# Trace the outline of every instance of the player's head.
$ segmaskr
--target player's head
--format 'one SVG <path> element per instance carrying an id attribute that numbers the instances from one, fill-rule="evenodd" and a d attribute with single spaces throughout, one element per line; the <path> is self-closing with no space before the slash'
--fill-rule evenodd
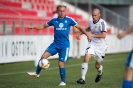
<path id="1" fill-rule="evenodd" d="M 98 22 L 98 21 L 100 18 L 100 10 L 96 8 L 96 10 L 95 8 L 92 12 L 92 17 L 94 22 Z"/>
<path id="2" fill-rule="evenodd" d="M 63 18 L 66 14 L 66 6 L 62 5 L 58 5 L 57 8 L 58 16 L 59 18 Z"/>

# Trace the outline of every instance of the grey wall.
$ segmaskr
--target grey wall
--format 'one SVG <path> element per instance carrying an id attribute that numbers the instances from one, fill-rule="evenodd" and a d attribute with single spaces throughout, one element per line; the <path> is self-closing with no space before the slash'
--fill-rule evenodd
<path id="1" fill-rule="evenodd" d="M 112 11 L 113 11 L 122 16 L 128 19 L 129 19 L 129 5 L 102 5 L 105 7 L 111 10 Z"/>

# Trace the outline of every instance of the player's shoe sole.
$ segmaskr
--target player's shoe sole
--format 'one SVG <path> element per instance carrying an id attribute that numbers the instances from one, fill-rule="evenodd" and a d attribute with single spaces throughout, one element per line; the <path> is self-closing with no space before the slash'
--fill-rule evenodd
<path id="1" fill-rule="evenodd" d="M 81 77 L 78 81 L 77 79 L 77 83 L 80 84 L 85 84 L 85 82 Z"/>
<path id="2" fill-rule="evenodd" d="M 37 72 L 27 72 L 28 75 L 37 77 L 38 79 L 40 75 L 38 74 L 35 73 Z"/>
<path id="3" fill-rule="evenodd" d="M 96 83 L 100 81 L 102 77 L 103 73 L 103 71 L 101 75 L 98 74 L 95 80 Z"/>
<path id="4" fill-rule="evenodd" d="M 61 86 L 66 86 L 66 83 L 62 82 L 58 85 Z"/>

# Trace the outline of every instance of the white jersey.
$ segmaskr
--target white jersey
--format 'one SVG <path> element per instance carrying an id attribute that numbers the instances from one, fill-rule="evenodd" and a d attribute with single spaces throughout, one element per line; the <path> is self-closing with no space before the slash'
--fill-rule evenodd
<path id="1" fill-rule="evenodd" d="M 103 19 L 99 18 L 101 19 L 96 23 L 94 23 L 92 19 L 90 22 L 90 29 L 92 34 L 101 34 L 102 32 L 106 32 L 106 23 Z M 106 42 L 105 38 L 96 38 L 92 37 L 92 39 L 90 43 L 89 44 L 90 47 L 98 49 L 105 48 L 107 48 L 108 47 Z"/>
<path id="2" fill-rule="evenodd" d="M 96 61 L 99 62 L 101 62 L 103 59 L 107 50 L 107 46 L 108 48 L 105 38 L 95 38 L 93 36 L 91 42 L 88 43 L 88 47 L 86 49 L 86 54 L 91 54 L 96 57 Z M 101 34 L 102 32 L 106 32 L 106 22 L 102 19 L 100 19 L 97 23 L 93 23 L 93 20 L 90 21 L 90 30 L 92 34 Z"/>

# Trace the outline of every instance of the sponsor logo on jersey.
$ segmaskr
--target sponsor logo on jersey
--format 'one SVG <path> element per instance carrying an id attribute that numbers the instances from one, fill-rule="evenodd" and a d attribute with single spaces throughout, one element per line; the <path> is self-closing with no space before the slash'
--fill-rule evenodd
<path id="1" fill-rule="evenodd" d="M 64 26 L 64 24 L 63 23 L 59 23 L 59 28 L 56 28 L 56 30 L 67 30 L 67 28 L 63 28 Z"/>
<path id="2" fill-rule="evenodd" d="M 60 23 L 59 26 L 61 28 L 65 25 L 62 23 Z"/>
<path id="3" fill-rule="evenodd" d="M 96 24 L 94 28 L 97 29 L 98 27 Z"/>

